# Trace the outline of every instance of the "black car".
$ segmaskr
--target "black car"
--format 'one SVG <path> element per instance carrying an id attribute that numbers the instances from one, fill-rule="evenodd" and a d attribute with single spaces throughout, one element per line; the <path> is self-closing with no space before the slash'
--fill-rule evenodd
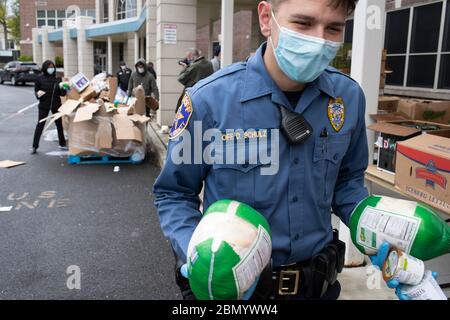
<path id="1" fill-rule="evenodd" d="M 35 82 L 36 78 L 41 74 L 40 69 L 36 63 L 30 62 L 14 61 L 7 63 L 3 69 L 0 69 L 0 84 L 2 84 L 6 81 L 10 81 L 12 85 L 17 86 L 20 82 L 20 84 L 25 85 L 26 82 Z"/>

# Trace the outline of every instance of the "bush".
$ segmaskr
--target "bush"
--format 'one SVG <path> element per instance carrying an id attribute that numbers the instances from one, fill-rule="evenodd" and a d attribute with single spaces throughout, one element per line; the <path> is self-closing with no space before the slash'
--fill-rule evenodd
<path id="1" fill-rule="evenodd" d="M 57 68 L 63 68 L 64 66 L 64 62 L 63 57 L 58 56 L 56 57 L 55 58 L 55 63 Z"/>
<path id="2" fill-rule="evenodd" d="M 33 61 L 33 56 L 22 55 L 17 59 L 20 61 Z"/>

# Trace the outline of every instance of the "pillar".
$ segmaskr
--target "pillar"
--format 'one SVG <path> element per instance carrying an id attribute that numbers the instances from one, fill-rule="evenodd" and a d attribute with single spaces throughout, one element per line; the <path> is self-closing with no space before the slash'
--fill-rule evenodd
<path id="1" fill-rule="evenodd" d="M 139 50 L 140 49 L 139 44 L 139 34 L 138 32 L 134 32 L 134 60 L 135 62 L 140 59 Z"/>
<path id="2" fill-rule="evenodd" d="M 182 69 L 178 64 L 179 60 L 184 58 L 187 50 L 192 47 L 196 47 L 197 21 L 197 0 L 157 0 L 157 15 L 156 24 L 157 28 L 156 47 L 156 62 L 157 80 L 160 91 L 160 109 L 157 114 L 157 123 L 160 125 L 171 125 L 174 118 L 174 113 L 178 99 L 184 87 L 177 81 L 179 73 Z M 175 44 L 168 44 L 164 42 L 164 27 L 168 24 L 176 27 L 177 35 Z"/>
<path id="3" fill-rule="evenodd" d="M 48 32 L 52 30 L 53 30 L 53 28 L 47 27 L 43 27 L 41 32 L 42 38 L 42 57 L 43 61 L 48 60 L 55 61 L 55 51 L 54 44 L 49 41 L 48 38 Z"/>
<path id="4" fill-rule="evenodd" d="M 70 25 L 66 19 L 63 23 L 63 51 L 64 67 L 64 71 L 65 77 L 71 77 L 78 72 L 78 55 L 76 54 L 78 51 L 77 44 L 77 40 L 70 37 Z"/>
<path id="5" fill-rule="evenodd" d="M 156 57 L 156 0 L 147 0 L 147 5 L 146 10 L 147 10 L 146 33 L 146 57 L 147 62 L 151 61 L 155 63 Z"/>
<path id="6" fill-rule="evenodd" d="M 143 3 L 146 0 L 136 0 L 137 16 L 138 17 L 139 17 L 142 11 Z"/>
<path id="7" fill-rule="evenodd" d="M 377 113 L 378 105 L 379 90 L 381 63 L 381 58 L 383 46 L 384 20 L 385 16 L 385 0 L 360 0 L 357 5 L 355 13 L 354 24 L 351 77 L 359 83 L 365 93 L 366 99 L 366 124 L 369 125 L 372 121 L 368 115 Z M 345 264 L 348 266 L 355 266 L 362 265 L 364 261 L 364 257 L 356 248 L 352 242 L 349 230 L 341 221 L 340 226 L 340 239 L 345 242 L 347 246 Z M 368 130 L 367 132 L 369 151 L 369 163 L 373 162 L 374 133 Z"/>
<path id="8" fill-rule="evenodd" d="M 103 1 L 101 0 L 95 0 L 95 6 L 96 20 L 96 24 L 102 23 L 103 22 L 102 17 L 102 13 L 103 5 L 102 7 Z"/>
<path id="9" fill-rule="evenodd" d="M 77 17 L 76 23 L 78 35 L 77 34 L 78 56 L 78 67 L 79 71 L 89 78 L 92 78 L 94 75 L 94 47 L 93 42 L 86 39 L 86 33 L 85 31 L 86 27 L 93 24 L 93 20 L 92 17 Z"/>
<path id="10" fill-rule="evenodd" d="M 115 0 L 107 0 L 108 2 L 108 22 L 111 22 L 116 20 L 116 11 Z"/>
<path id="11" fill-rule="evenodd" d="M 40 30 L 42 29 L 37 28 L 33 28 L 32 31 L 32 43 L 33 59 L 37 64 L 41 65 L 43 62 L 44 61 L 42 55 L 43 51 L 42 47 L 42 43 L 40 43 L 38 42 L 38 38 L 40 34 Z"/>
<path id="12" fill-rule="evenodd" d="M 108 36 L 107 41 L 107 71 L 109 74 L 113 74 L 113 46 L 112 37 L 110 36 Z"/>
<path id="13" fill-rule="evenodd" d="M 227 66 L 233 63 L 233 30 L 234 8 L 234 0 L 222 0 L 221 17 L 221 64 L 222 68 Z"/>

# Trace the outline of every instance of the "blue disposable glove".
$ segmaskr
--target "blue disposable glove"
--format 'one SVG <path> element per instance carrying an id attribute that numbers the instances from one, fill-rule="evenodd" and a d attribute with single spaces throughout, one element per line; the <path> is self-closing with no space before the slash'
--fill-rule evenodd
<path id="1" fill-rule="evenodd" d="M 390 248 L 390 244 L 388 242 L 384 241 L 381 245 L 376 255 L 375 256 L 371 256 L 369 257 L 373 265 L 379 269 L 381 271 L 385 260 L 387 259 Z"/>
<path id="2" fill-rule="evenodd" d="M 254 283 L 244 294 L 242 298 L 242 300 L 249 300 L 252 296 L 253 295 L 259 281 L 259 276 Z M 181 266 L 180 271 L 181 275 L 187 279 L 188 279 L 188 269 L 187 264 L 185 264 Z"/>
<path id="3" fill-rule="evenodd" d="M 387 259 L 390 248 L 390 244 L 388 242 L 384 241 L 381 245 L 376 255 L 369 257 L 371 261 L 374 266 L 381 270 L 385 260 Z M 395 293 L 400 300 L 412 300 L 408 295 L 402 294 L 402 290 L 403 284 L 400 284 L 397 280 L 393 279 L 386 282 L 387 286 L 392 289 L 395 289 Z M 436 279 L 438 276 L 438 272 L 432 272 L 432 276 Z"/>

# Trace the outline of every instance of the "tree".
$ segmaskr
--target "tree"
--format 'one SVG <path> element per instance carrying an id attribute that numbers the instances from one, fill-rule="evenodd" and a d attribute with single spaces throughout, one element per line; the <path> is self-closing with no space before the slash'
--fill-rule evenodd
<path id="1" fill-rule="evenodd" d="M 19 4 L 19 0 L 13 0 L 11 8 L 12 8 L 12 15 L 7 18 L 7 25 L 10 33 L 16 44 L 18 44 L 20 40 L 21 36 L 20 25 L 20 15 Z"/>
<path id="2" fill-rule="evenodd" d="M 6 0 L 0 0 L 0 26 L 3 30 L 4 36 L 5 49 L 7 48 L 8 42 L 8 34 L 7 15 L 7 5 Z"/>

